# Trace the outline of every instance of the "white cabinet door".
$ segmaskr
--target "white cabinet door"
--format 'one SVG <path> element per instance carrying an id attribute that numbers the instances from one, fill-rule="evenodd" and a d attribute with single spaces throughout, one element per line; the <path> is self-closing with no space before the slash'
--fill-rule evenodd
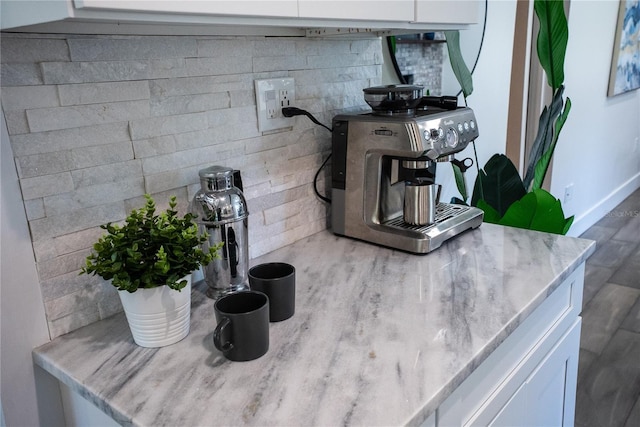
<path id="1" fill-rule="evenodd" d="M 224 15 L 278 17 L 297 17 L 297 0 L 169 0 L 73 0 L 77 9 L 98 10 L 154 12 L 200 14 L 209 15 Z"/>
<path id="2" fill-rule="evenodd" d="M 298 0 L 299 14 L 300 18 L 313 18 L 347 20 L 363 20 L 386 21 L 414 22 L 415 13 L 415 0 Z"/>
<path id="3" fill-rule="evenodd" d="M 472 24 L 478 22 L 478 0 L 416 0 L 416 12 L 415 21 L 419 23 L 428 23 L 433 22 L 447 24 Z"/>
<path id="4" fill-rule="evenodd" d="M 568 331 L 542 360 L 502 407 L 496 408 L 491 402 L 503 400 L 499 393 L 484 405 L 465 426 L 515 427 L 520 426 L 556 426 L 571 427 L 574 423 L 574 415 L 580 333 L 581 327 L 580 317 Z"/>
<path id="5" fill-rule="evenodd" d="M 503 408 L 498 413 L 487 425 L 490 427 L 506 426 L 515 427 L 528 425 L 524 422 L 523 416 L 526 412 L 526 387 L 522 386 L 511 398 Z"/>
<path id="6" fill-rule="evenodd" d="M 540 365 L 527 381 L 527 417 L 530 421 L 529 425 L 538 426 L 557 426 L 570 427 L 574 426 L 576 390 L 581 324 L 581 318 L 574 325 Z"/>

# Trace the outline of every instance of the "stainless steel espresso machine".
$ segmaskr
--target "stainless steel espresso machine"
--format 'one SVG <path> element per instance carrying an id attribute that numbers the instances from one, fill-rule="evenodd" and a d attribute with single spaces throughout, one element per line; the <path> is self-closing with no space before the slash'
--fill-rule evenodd
<path id="1" fill-rule="evenodd" d="M 435 183 L 436 163 L 454 160 L 454 154 L 461 151 L 480 134 L 473 111 L 465 107 L 457 107 L 457 99 L 438 98 L 421 96 L 421 86 L 395 85 L 364 89 L 365 99 L 374 110 L 368 113 L 339 115 L 333 118 L 332 157 L 332 228 L 334 233 L 414 253 L 424 254 L 440 247 L 443 242 L 469 229 L 479 227 L 483 219 L 483 212 L 478 208 L 439 202 L 439 186 Z"/>

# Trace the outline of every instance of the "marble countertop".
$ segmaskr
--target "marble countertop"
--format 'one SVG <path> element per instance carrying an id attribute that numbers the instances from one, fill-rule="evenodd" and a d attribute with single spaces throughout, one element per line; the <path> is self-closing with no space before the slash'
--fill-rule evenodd
<path id="1" fill-rule="evenodd" d="M 429 255 L 413 255 L 322 232 L 254 260 L 251 265 L 269 261 L 286 261 L 296 266 L 297 280 L 296 313 L 291 319 L 270 325 L 270 349 L 265 356 L 250 362 L 228 362 L 212 344 L 214 325 L 213 301 L 204 296 L 202 282 L 193 289 L 191 332 L 183 341 L 164 348 L 150 349 L 135 346 L 122 313 L 57 338 L 33 351 L 34 361 L 123 425 L 155 426 L 236 425 L 416 425 L 424 421 L 465 378 L 596 248 L 592 241 L 485 224 L 477 229 L 457 236 Z"/>

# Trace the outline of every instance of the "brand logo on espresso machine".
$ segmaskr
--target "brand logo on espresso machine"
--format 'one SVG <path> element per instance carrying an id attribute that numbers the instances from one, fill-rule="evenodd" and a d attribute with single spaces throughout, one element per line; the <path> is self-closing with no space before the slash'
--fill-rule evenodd
<path id="1" fill-rule="evenodd" d="M 383 128 L 375 129 L 373 130 L 372 135 L 379 136 L 387 136 L 389 137 L 394 136 L 394 132 L 391 130 L 387 128 L 381 127 Z"/>

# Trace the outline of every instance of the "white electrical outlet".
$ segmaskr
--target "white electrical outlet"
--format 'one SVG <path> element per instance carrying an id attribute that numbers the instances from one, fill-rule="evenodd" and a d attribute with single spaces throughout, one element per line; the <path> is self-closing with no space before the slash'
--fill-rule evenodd
<path id="1" fill-rule="evenodd" d="M 573 184 L 570 184 L 565 187 L 564 198 L 563 203 L 566 204 L 567 204 L 572 201 L 573 197 L 574 187 L 573 189 Z"/>
<path id="2" fill-rule="evenodd" d="M 279 95 L 280 107 L 282 108 L 291 106 L 289 95 L 289 91 L 286 89 L 282 89 L 279 91 Z"/>
<path id="3" fill-rule="evenodd" d="M 266 119 L 274 119 L 278 117 L 278 103 L 275 90 L 269 90 L 265 92 L 266 112 Z"/>
<path id="4" fill-rule="evenodd" d="M 260 132 L 284 128 L 292 126 L 293 122 L 290 118 L 287 118 L 282 115 L 282 108 L 292 106 L 295 99 L 295 82 L 293 78 L 275 78 L 277 79 L 255 80 L 256 103 L 258 119 L 258 127 Z"/>

